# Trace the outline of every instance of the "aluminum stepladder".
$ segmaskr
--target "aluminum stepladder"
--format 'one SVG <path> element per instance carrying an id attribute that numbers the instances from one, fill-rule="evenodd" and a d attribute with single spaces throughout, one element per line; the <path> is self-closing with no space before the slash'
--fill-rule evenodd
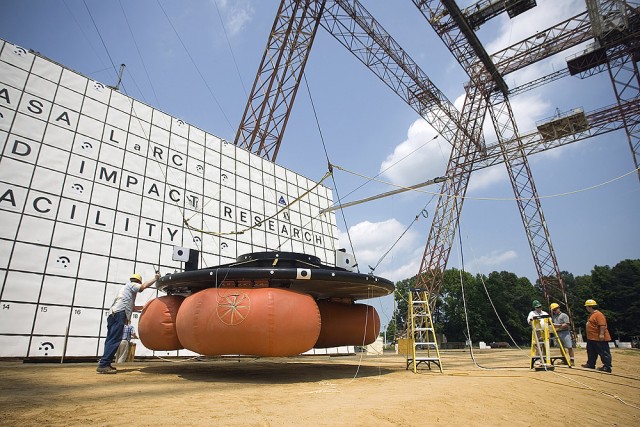
<path id="1" fill-rule="evenodd" d="M 437 365 L 441 373 L 443 372 L 441 360 L 433 323 L 429 303 L 428 293 L 422 289 L 411 289 L 409 293 L 409 308 L 408 312 L 409 324 L 409 344 L 411 348 L 407 350 L 406 370 L 412 365 L 414 373 L 417 373 L 417 369 L 420 364 L 425 363 L 430 370 L 432 363 Z M 420 353 L 416 352 L 420 349 Z"/>
<path id="2" fill-rule="evenodd" d="M 548 370 L 550 371 L 555 369 L 554 362 L 557 360 L 563 360 L 571 368 L 569 357 L 563 345 L 551 320 L 551 315 L 546 315 L 534 316 L 531 322 L 532 331 L 531 342 L 531 351 L 530 368 L 538 370 Z M 561 356 L 551 356 L 550 337 L 552 333 L 561 351 Z"/>

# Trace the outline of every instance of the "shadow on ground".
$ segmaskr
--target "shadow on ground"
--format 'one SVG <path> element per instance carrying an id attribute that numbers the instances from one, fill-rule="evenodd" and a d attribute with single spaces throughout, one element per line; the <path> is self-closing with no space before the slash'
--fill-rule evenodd
<path id="1" fill-rule="evenodd" d="M 263 384 L 289 384 L 305 382 L 315 382 L 323 380 L 358 378 L 385 375 L 395 371 L 385 368 L 359 365 L 356 363 L 340 364 L 316 362 L 312 363 L 301 362 L 239 359 L 232 361 L 199 361 L 148 366 L 136 369 L 143 373 L 158 375 L 175 375 L 186 380 L 202 382 L 222 382 Z M 123 373 L 128 370 L 125 368 L 118 371 Z"/>

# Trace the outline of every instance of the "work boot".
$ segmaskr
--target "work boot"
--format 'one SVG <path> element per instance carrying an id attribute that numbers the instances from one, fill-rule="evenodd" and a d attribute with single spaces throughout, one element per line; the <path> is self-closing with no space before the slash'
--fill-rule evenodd
<path id="1" fill-rule="evenodd" d="M 610 373 L 612 372 L 612 369 L 609 367 L 603 366 L 599 368 L 597 368 L 598 371 Z"/>
<path id="2" fill-rule="evenodd" d="M 110 366 L 105 366 L 107 367 L 99 367 L 95 370 L 99 374 L 114 374 L 117 372 L 116 369 Z"/>
<path id="3" fill-rule="evenodd" d="M 581 366 L 582 368 L 591 369 L 595 369 L 595 366 L 590 366 L 587 364 L 582 364 Z"/>

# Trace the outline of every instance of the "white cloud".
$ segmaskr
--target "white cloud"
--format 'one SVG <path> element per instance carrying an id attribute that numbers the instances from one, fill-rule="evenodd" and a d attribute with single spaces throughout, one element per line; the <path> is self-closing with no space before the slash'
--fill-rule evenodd
<path id="1" fill-rule="evenodd" d="M 433 139 L 438 133 L 421 117 L 411 125 L 407 132 L 407 139 L 395 147 L 394 151 L 381 163 L 380 170 L 383 176 L 395 184 L 407 186 L 419 183 L 443 175 L 445 171 L 451 148 L 449 144 L 440 137 Z"/>
<path id="2" fill-rule="evenodd" d="M 425 246 L 427 242 L 426 241 L 421 244 L 417 243 L 413 250 L 407 253 L 407 255 L 401 258 L 397 256 L 393 265 L 388 265 L 383 269 L 377 269 L 375 274 L 394 282 L 412 277 L 418 274 L 421 262 L 423 257 Z"/>
<path id="3" fill-rule="evenodd" d="M 547 117 L 549 114 L 550 103 L 537 94 L 519 96 L 511 101 L 511 105 L 518 129 L 519 134 L 527 133 L 536 129 L 536 122 Z M 493 184 L 509 180 L 504 165 L 498 165 L 493 167 L 481 170 L 472 174 L 469 182 L 468 191 L 488 188 Z M 491 120 L 488 115 L 485 121 L 485 136 L 492 135 L 491 138 L 487 137 L 486 144 L 491 145 L 497 143 L 497 138 L 491 124 Z"/>
<path id="4" fill-rule="evenodd" d="M 474 259 L 467 263 L 467 270 L 480 273 L 480 272 L 508 270 L 507 266 L 501 267 L 501 266 L 511 260 L 518 258 L 517 252 L 510 250 L 501 252 L 497 251 L 493 251 L 486 255 L 483 255 Z"/>
<path id="5" fill-rule="evenodd" d="M 519 134 L 525 134 L 536 130 L 536 123 L 553 115 L 551 111 L 551 105 L 547 97 L 543 98 L 540 94 L 534 93 L 523 95 L 510 99 L 510 103 L 516 122 Z M 493 129 L 491 117 L 487 111 L 484 125 L 485 141 L 487 145 L 492 145 L 497 143 L 497 137 Z"/>
<path id="6" fill-rule="evenodd" d="M 253 18 L 254 10 L 249 0 L 236 0 L 231 2 L 227 0 L 213 0 L 217 5 L 222 17 L 227 34 L 230 37 L 240 33 Z"/>
<path id="7" fill-rule="evenodd" d="M 517 119 L 518 132 L 523 133 L 535 130 L 537 121 L 547 118 L 549 114 L 550 104 L 548 100 L 544 99 L 538 94 L 527 94 L 515 98 L 511 101 L 511 105 L 514 115 Z"/>
<path id="8" fill-rule="evenodd" d="M 349 228 L 349 234 L 353 243 L 360 272 L 369 274 L 371 266 L 376 268 L 373 274 L 395 282 L 412 277 L 418 273 L 427 241 L 421 241 L 421 234 L 410 229 L 380 264 L 377 268 L 376 264 L 380 259 L 391 247 L 401 234 L 405 231 L 406 227 L 395 219 L 390 219 L 385 221 L 375 223 L 367 221 L 359 223 Z M 467 265 L 467 270 L 475 273 L 508 270 L 506 263 L 519 257 L 514 250 L 494 251 L 469 261 Z M 345 232 L 339 230 L 339 237 L 340 247 L 349 248 L 349 240 Z"/>
<path id="9" fill-rule="evenodd" d="M 502 165 L 497 165 L 492 167 L 486 168 L 472 173 L 468 185 L 468 194 L 475 190 L 485 189 L 496 183 L 508 180 L 506 168 Z"/>
<path id="10" fill-rule="evenodd" d="M 445 174 L 446 166 L 451 150 L 451 146 L 441 138 L 431 141 L 437 132 L 423 119 L 417 119 L 410 127 L 407 132 L 407 139 L 397 146 L 394 150 L 382 163 L 380 168 L 384 177 L 395 184 L 407 186 L 419 183 Z M 545 117 L 549 109 L 549 103 L 537 94 L 519 96 L 510 103 L 517 121 L 517 125 L 520 132 L 528 132 L 535 129 L 536 122 Z M 493 184 L 509 179 L 503 167 L 498 166 L 475 172 L 470 179 L 469 190 L 488 188 Z M 486 143 L 494 145 L 497 141 L 490 118 L 487 113 L 485 121 L 485 135 L 493 135 Z M 464 94 L 456 99 L 454 105 L 460 109 L 464 100 Z"/>
<path id="11" fill-rule="evenodd" d="M 464 93 L 457 97 L 453 103 L 454 107 L 460 111 L 462 110 L 465 98 L 466 98 L 466 93 Z"/>
<path id="12" fill-rule="evenodd" d="M 372 222 L 366 221 L 356 224 L 349 228 L 349 234 L 340 230 L 338 235 L 340 247 L 347 248 L 348 253 L 350 250 L 349 236 L 353 245 L 360 271 L 364 273 L 370 272 L 370 267 L 376 267 L 374 274 L 391 280 L 400 280 L 415 275 L 418 270 L 419 264 L 409 273 L 407 266 L 395 267 L 390 266 L 398 264 L 398 260 L 406 259 L 415 262 L 415 249 L 419 235 L 415 230 L 409 229 L 377 267 L 375 266 L 379 261 L 405 231 L 407 226 L 393 218 L 380 222 Z M 384 269 L 392 267 L 391 272 Z M 403 274 L 407 270 L 406 276 L 398 275 Z"/>

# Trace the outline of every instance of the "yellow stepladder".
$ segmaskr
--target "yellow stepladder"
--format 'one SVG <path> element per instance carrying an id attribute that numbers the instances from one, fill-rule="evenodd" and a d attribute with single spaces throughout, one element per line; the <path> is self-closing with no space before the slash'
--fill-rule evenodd
<path id="1" fill-rule="evenodd" d="M 555 360 L 563 360 L 571 368 L 569 357 L 563 345 L 551 320 L 551 316 L 546 314 L 533 317 L 531 324 L 532 328 L 530 369 L 547 370 L 551 371 L 555 369 L 554 364 Z M 559 346 L 561 352 L 561 356 L 551 356 L 550 338 L 552 333 Z"/>
<path id="2" fill-rule="evenodd" d="M 409 326 L 409 341 L 407 351 L 406 370 L 412 365 L 414 373 L 417 373 L 417 368 L 421 363 L 425 363 L 430 370 L 432 363 L 437 365 L 441 373 L 443 372 L 441 360 L 430 309 L 428 295 L 426 291 L 422 289 L 411 289 L 409 293 L 409 308 L 408 312 Z M 426 349 L 426 356 L 424 352 Z"/>

